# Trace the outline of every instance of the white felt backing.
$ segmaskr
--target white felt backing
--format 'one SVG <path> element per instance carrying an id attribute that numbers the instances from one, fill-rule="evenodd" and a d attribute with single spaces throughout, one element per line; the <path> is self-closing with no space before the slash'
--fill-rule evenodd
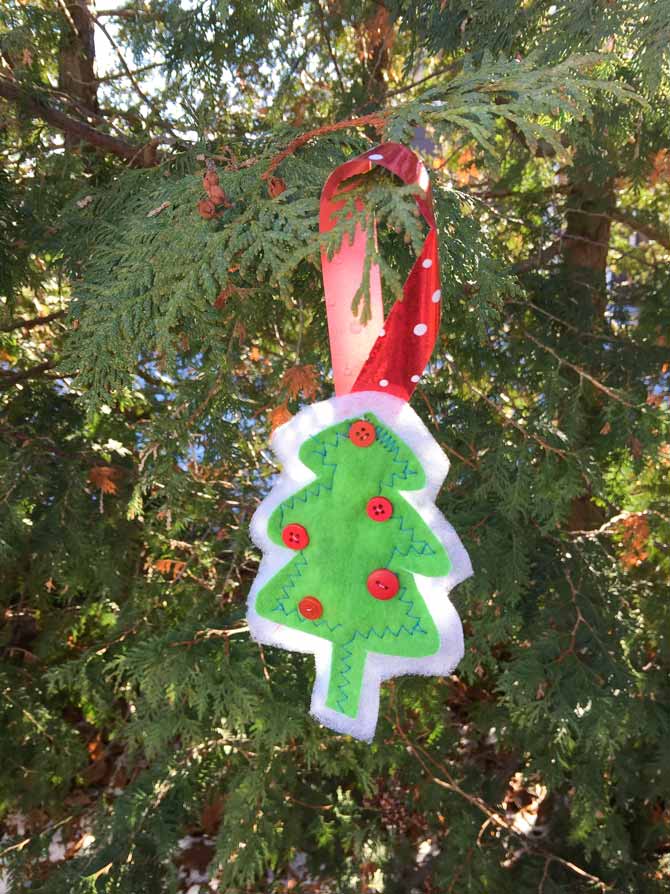
<path id="1" fill-rule="evenodd" d="M 455 531 L 433 503 L 450 466 L 448 460 L 423 423 L 406 401 L 377 392 L 358 392 L 333 398 L 306 407 L 274 433 L 270 445 L 282 464 L 282 472 L 271 492 L 259 506 L 251 521 L 250 530 L 253 541 L 263 552 L 263 558 L 249 596 L 248 621 L 253 637 L 259 642 L 315 655 L 316 678 L 311 701 L 311 713 L 332 729 L 369 742 L 373 737 L 378 717 L 380 685 L 383 680 L 403 674 L 447 675 L 463 657 L 464 649 L 461 621 L 447 595 L 454 586 L 473 574 L 470 560 Z M 341 421 L 362 416 L 367 412 L 373 413 L 411 448 L 426 472 L 427 486 L 419 491 L 402 491 L 402 495 L 419 513 L 444 546 L 452 564 L 451 572 L 445 577 L 430 577 L 414 574 L 415 582 L 434 620 L 440 635 L 440 647 L 437 653 L 423 658 L 397 657 L 368 652 L 358 713 L 353 719 L 326 706 L 332 644 L 326 639 L 291 628 L 258 615 L 255 609 L 256 595 L 278 571 L 295 557 L 295 552 L 271 542 L 267 533 L 270 516 L 279 505 L 317 477 L 298 459 L 298 451 L 306 439 Z"/>

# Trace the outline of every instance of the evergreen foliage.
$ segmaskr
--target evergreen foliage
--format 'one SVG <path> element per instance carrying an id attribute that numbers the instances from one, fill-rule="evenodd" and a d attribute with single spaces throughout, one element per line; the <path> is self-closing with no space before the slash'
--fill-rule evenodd
<path id="1" fill-rule="evenodd" d="M 197 837 L 220 891 L 323 891 L 621 892 L 658 894 L 670 882 L 670 510 L 669 353 L 670 2 L 619 2 L 286 2 L 189 4 L 160 0 L 97 12 L 83 0 L 8 0 L 0 10 L 0 603 L 0 889 L 45 892 L 165 892 L 185 889 L 184 837 Z M 270 429 L 302 404 L 331 395 L 317 219 L 320 189 L 334 166 L 386 138 L 411 143 L 431 161 L 443 277 L 443 325 L 432 363 L 412 402 L 453 463 L 438 503 L 469 551 L 476 574 L 451 594 L 466 629 L 466 656 L 450 679 L 402 678 L 384 685 L 377 738 L 370 747 L 321 728 L 308 717 L 311 659 L 252 643 L 245 622 L 245 600 L 259 560 L 246 528 L 275 471 L 267 445 Z M 411 193 L 377 174 L 358 186 L 380 221 L 380 242 L 367 259 L 381 262 L 387 300 L 392 303 L 422 237 Z M 87 84 L 88 25 L 113 59 L 109 79 Z M 227 197 L 213 216 L 198 213 L 209 164 Z M 69 844 L 56 865 L 47 855 L 61 838 Z M 329 251 L 356 217 L 329 235 Z M 355 306 L 365 319 L 364 287 Z"/>

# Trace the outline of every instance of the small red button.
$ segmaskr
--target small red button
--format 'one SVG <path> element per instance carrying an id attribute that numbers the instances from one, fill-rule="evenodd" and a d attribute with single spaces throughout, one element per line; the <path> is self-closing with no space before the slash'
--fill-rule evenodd
<path id="1" fill-rule="evenodd" d="M 374 425 L 364 420 L 358 420 L 351 425 L 349 432 L 349 437 L 354 444 L 359 447 L 369 447 L 376 439 L 376 433 Z"/>
<path id="2" fill-rule="evenodd" d="M 306 596 L 298 603 L 298 610 L 302 616 L 309 620 L 315 620 L 320 618 L 323 613 L 323 606 L 318 598 L 311 596 Z"/>
<path id="3" fill-rule="evenodd" d="M 302 526 L 296 523 L 292 523 L 283 528 L 282 535 L 282 539 L 285 545 L 291 549 L 296 550 L 302 550 L 309 544 L 310 540 L 307 530 Z"/>
<path id="4" fill-rule="evenodd" d="M 367 586 L 368 590 L 373 597 L 382 600 L 388 600 L 394 597 L 398 593 L 400 585 L 398 578 L 395 574 L 387 569 L 377 569 L 370 574 L 367 580 Z"/>
<path id="5" fill-rule="evenodd" d="M 366 509 L 368 516 L 374 521 L 380 522 L 385 521 L 392 517 L 393 511 L 393 504 L 386 498 L 382 496 L 377 496 L 369 500 Z"/>

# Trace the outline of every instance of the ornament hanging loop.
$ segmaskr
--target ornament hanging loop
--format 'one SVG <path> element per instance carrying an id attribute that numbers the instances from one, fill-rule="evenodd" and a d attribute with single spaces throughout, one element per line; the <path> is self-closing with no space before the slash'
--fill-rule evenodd
<path id="1" fill-rule="evenodd" d="M 439 330 L 441 297 L 437 235 L 429 176 L 424 164 L 414 152 L 402 144 L 389 142 L 380 145 L 341 165 L 330 175 L 322 191 L 320 209 L 320 234 L 326 234 L 338 224 L 338 214 L 345 204 L 346 180 L 369 171 L 376 165 L 387 169 L 405 183 L 418 185 L 416 204 L 429 229 L 420 253 L 403 286 L 403 299 L 395 303 L 385 321 L 379 266 L 373 263 L 369 272 L 369 318 L 365 326 L 353 313 L 352 303 L 363 279 L 368 239 L 377 240 L 376 224 L 370 215 L 368 227 L 358 223 L 351 241 L 346 235 L 330 260 L 324 248 L 321 254 L 325 297 L 336 395 L 360 391 L 378 391 L 409 400 L 431 355 Z"/>

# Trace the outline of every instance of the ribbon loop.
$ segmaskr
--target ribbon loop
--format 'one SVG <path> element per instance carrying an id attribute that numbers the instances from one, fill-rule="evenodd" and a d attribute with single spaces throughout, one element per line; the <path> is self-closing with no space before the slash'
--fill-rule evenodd
<path id="1" fill-rule="evenodd" d="M 362 280 L 367 239 L 371 236 L 376 242 L 376 223 L 369 234 L 361 224 L 356 225 L 353 242 L 345 235 L 336 253 L 329 260 L 324 249 L 321 254 L 325 295 L 336 395 L 369 390 L 392 394 L 404 400 L 409 400 L 431 355 L 439 329 L 441 299 L 436 227 L 428 171 L 416 154 L 401 144 L 389 142 L 381 145 L 341 165 L 330 175 L 322 191 L 320 209 L 320 232 L 325 233 L 337 226 L 337 215 L 342 206 L 342 183 L 355 175 L 368 173 L 375 164 L 386 168 L 407 184 L 418 184 L 420 192 L 416 197 L 417 207 L 430 228 L 422 249 L 403 286 L 403 300 L 395 302 L 386 320 L 384 316 L 379 265 L 373 265 L 370 274 L 370 320 L 364 327 L 352 313 L 351 303 Z"/>

